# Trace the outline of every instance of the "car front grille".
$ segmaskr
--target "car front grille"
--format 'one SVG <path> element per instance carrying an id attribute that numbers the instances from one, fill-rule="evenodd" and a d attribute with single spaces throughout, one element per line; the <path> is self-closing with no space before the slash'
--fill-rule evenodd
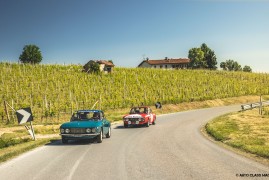
<path id="1" fill-rule="evenodd" d="M 140 120 L 137 118 L 129 118 L 129 122 L 130 121 L 134 122 Z"/>
<path id="2" fill-rule="evenodd" d="M 71 133 L 75 134 L 79 134 L 86 133 L 86 129 L 84 128 L 72 128 L 70 129 Z"/>

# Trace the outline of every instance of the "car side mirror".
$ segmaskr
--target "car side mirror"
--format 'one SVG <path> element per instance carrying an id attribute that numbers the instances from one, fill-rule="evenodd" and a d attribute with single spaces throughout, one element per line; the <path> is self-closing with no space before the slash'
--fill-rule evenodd
<path id="1" fill-rule="evenodd" d="M 104 127 L 109 127 L 109 123 L 104 123 Z"/>

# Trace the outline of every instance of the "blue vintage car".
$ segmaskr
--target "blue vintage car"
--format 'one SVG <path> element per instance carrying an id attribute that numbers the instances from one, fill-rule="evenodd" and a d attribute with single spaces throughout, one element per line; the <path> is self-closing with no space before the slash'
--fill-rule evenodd
<path id="1" fill-rule="evenodd" d="M 72 140 L 85 139 L 90 141 L 91 139 L 96 138 L 97 142 L 101 143 L 104 135 L 106 138 L 110 138 L 111 134 L 111 123 L 107 120 L 106 119 L 104 114 L 103 111 L 99 110 L 79 110 L 72 115 L 70 122 L 63 123 L 60 127 L 60 134 L 62 138 L 62 143 L 67 144 L 68 140 Z"/>

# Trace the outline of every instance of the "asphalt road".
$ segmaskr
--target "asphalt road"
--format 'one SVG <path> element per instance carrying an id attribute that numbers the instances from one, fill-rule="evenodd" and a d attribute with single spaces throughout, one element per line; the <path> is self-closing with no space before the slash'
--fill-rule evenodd
<path id="1" fill-rule="evenodd" d="M 263 165 L 222 148 L 205 138 L 200 131 L 201 127 L 209 120 L 219 115 L 229 112 L 239 110 L 240 106 L 230 106 L 196 110 L 160 116 L 157 117 L 157 124 L 149 127 L 123 129 L 122 124 L 114 125 L 112 129 L 112 135 L 110 139 L 104 138 L 102 144 L 81 142 L 71 142 L 67 145 L 63 145 L 59 140 L 24 154 L 10 161 L 0 165 L 0 179 L 3 180 L 61 180 L 78 179 L 82 180 L 97 179 L 109 179 L 113 180 L 122 179 L 177 179 L 181 180 L 194 179 L 203 179 L 207 180 L 212 179 L 223 179 L 227 180 L 232 179 L 269 179 L 269 167 Z M 256 175 L 261 176 L 268 173 L 268 178 L 256 177 L 246 177 Z M 238 177 L 240 175 L 246 174 L 245 177 Z"/>

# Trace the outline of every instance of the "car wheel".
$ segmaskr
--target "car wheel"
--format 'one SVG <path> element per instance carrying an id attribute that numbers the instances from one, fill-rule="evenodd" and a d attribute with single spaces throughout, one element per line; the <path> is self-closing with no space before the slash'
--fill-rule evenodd
<path id="1" fill-rule="evenodd" d="M 111 136 L 111 127 L 109 127 L 108 132 L 106 135 L 106 138 L 110 138 Z"/>
<path id="2" fill-rule="evenodd" d="M 97 139 L 97 143 L 102 143 L 103 135 L 103 133 L 101 129 L 99 136 L 98 134 Z"/>
<path id="3" fill-rule="evenodd" d="M 156 117 L 152 123 L 154 126 L 156 123 Z"/>
<path id="4" fill-rule="evenodd" d="M 148 118 L 148 121 L 146 125 L 146 127 L 149 127 L 150 125 L 150 120 Z"/>
<path id="5" fill-rule="evenodd" d="M 128 128 L 128 124 L 124 124 L 124 128 Z"/>
<path id="6" fill-rule="evenodd" d="M 67 144 L 68 142 L 68 140 L 62 137 L 62 142 L 63 144 Z"/>

